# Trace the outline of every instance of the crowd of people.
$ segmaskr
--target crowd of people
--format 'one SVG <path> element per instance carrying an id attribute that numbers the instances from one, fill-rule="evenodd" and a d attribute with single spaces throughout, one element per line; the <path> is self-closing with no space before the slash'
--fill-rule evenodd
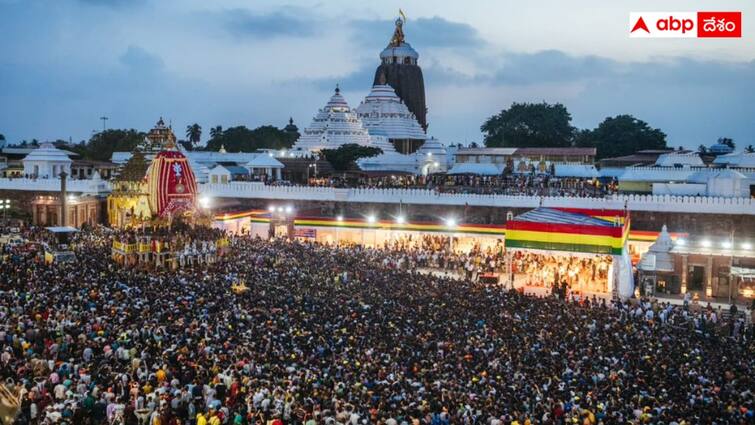
<path id="1" fill-rule="evenodd" d="M 596 256 L 584 257 L 530 253 L 519 251 L 512 256 L 512 272 L 516 284 L 528 287 L 543 287 L 562 292 L 566 289 L 583 292 L 606 292 L 608 287 L 608 276 L 611 260 L 611 256 Z"/>
<path id="2" fill-rule="evenodd" d="M 545 424 L 746 424 L 755 421 L 755 333 L 737 318 L 716 320 L 679 306 L 644 302 L 610 302 L 586 298 L 532 297 L 469 279 L 454 279 L 415 271 L 402 250 L 332 247 L 283 240 L 265 241 L 247 236 L 231 237 L 229 254 L 216 263 L 174 270 L 140 270 L 120 267 L 109 260 L 109 246 L 118 233 L 93 230 L 78 233 L 71 245 L 77 255 L 73 262 L 46 264 L 35 251 L 4 246 L 0 266 L 0 369 L 6 382 L 0 394 L 0 420 L 6 420 L 18 404 L 15 424 L 146 424 L 150 425 L 287 424 L 419 424 L 426 425 L 467 424 L 504 425 Z M 230 288 L 242 281 L 250 290 L 237 293 Z"/>
<path id="3" fill-rule="evenodd" d="M 310 185 L 346 188 L 370 188 L 423 189 L 436 191 L 440 193 L 463 193 L 541 196 L 604 197 L 617 192 L 618 186 L 615 181 L 605 182 L 600 182 L 594 179 L 582 178 L 556 178 L 548 175 L 514 174 L 495 176 L 430 174 L 432 175 L 405 175 L 398 174 L 369 177 L 344 178 L 337 176 L 327 178 L 311 179 Z"/>
<path id="4" fill-rule="evenodd" d="M 409 269 L 427 269 L 444 271 L 455 276 L 463 276 L 468 279 L 479 280 L 482 275 L 493 274 L 497 278 L 500 273 L 504 272 L 505 258 L 502 240 L 492 246 L 482 247 L 479 242 L 465 249 L 458 249 L 458 238 L 442 235 L 432 235 L 426 234 L 418 237 L 395 238 L 385 243 L 384 250 L 390 252 L 393 258 L 387 257 L 384 261 L 384 265 L 396 260 L 399 267 Z"/>

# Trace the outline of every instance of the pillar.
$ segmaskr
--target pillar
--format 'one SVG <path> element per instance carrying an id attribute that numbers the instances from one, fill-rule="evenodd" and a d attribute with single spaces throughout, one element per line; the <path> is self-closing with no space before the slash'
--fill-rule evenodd
<path id="1" fill-rule="evenodd" d="M 63 226 L 67 226 L 67 191 L 67 181 L 66 179 L 67 175 L 65 171 L 61 171 L 59 175 L 60 179 L 60 188 L 61 206 L 60 225 Z"/>
<path id="2" fill-rule="evenodd" d="M 688 258 L 687 254 L 682 256 L 681 279 L 681 286 L 680 290 L 681 294 L 686 294 L 687 290 L 687 286 L 688 264 Z"/>
<path id="3" fill-rule="evenodd" d="M 275 174 L 276 180 L 280 180 L 281 178 L 281 168 L 276 168 L 276 172 Z"/>
<path id="4" fill-rule="evenodd" d="M 713 294 L 712 282 L 713 260 L 713 256 L 708 256 L 706 264 L 705 296 L 710 298 Z"/>

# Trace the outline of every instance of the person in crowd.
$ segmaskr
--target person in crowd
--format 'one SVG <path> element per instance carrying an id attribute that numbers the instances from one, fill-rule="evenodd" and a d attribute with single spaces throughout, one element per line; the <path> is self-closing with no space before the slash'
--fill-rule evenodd
<path id="1" fill-rule="evenodd" d="M 284 240 L 265 241 L 245 235 L 230 237 L 229 253 L 215 262 L 149 270 L 122 267 L 110 259 L 112 240 L 128 240 L 130 233 L 96 228 L 78 233 L 71 245 L 76 255 L 74 261 L 47 264 L 37 250 L 4 246 L 0 271 L 0 366 L 16 424 L 135 424 L 146 425 L 419 424 L 746 424 L 755 422 L 755 347 L 748 331 L 721 334 L 729 319 L 710 311 L 693 312 L 677 306 L 647 302 L 608 302 L 591 297 L 535 297 L 459 276 L 450 277 L 418 272 L 414 255 L 431 265 L 476 263 L 474 259 L 387 248 L 338 247 Z M 185 243 L 204 238 L 215 230 L 198 228 L 181 230 Z M 231 287 L 243 280 L 249 291 L 233 291 Z M 444 240 L 421 242 L 444 247 Z M 38 233 L 33 229 L 25 235 L 32 241 Z"/>

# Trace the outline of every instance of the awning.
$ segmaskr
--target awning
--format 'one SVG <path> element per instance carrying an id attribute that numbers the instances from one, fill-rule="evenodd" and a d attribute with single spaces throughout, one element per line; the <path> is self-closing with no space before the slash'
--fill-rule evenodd
<path id="1" fill-rule="evenodd" d="M 505 242 L 506 248 L 521 249 L 531 249 L 617 255 L 622 255 L 629 231 L 629 221 L 625 211 L 615 210 L 561 209 L 540 207 L 520 215 L 509 221 L 506 226 L 506 235 Z"/>

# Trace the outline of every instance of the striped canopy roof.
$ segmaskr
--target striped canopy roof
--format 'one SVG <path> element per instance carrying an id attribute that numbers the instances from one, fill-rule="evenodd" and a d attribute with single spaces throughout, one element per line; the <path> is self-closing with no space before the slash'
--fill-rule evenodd
<path id="1" fill-rule="evenodd" d="M 620 255 L 623 251 L 629 231 L 629 221 L 627 213 L 621 210 L 560 209 L 540 207 L 520 215 L 507 223 L 505 244 L 507 248 L 548 250 Z"/>

